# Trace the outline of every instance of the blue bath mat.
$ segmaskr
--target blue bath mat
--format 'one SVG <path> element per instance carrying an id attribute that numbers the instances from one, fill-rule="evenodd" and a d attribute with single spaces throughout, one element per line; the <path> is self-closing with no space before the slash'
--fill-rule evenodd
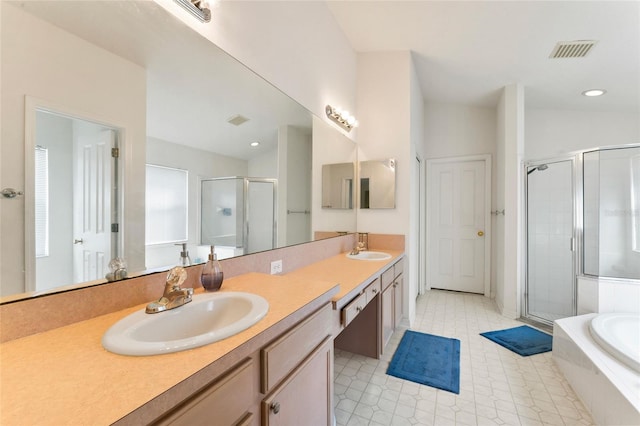
<path id="1" fill-rule="evenodd" d="M 528 326 L 524 325 L 519 327 L 489 332 L 479 334 L 522 356 L 528 356 L 537 354 L 547 352 L 552 350 L 552 336 Z"/>
<path id="2" fill-rule="evenodd" d="M 460 356 L 460 340 L 448 338 L 407 330 L 403 336 L 387 370 L 387 374 L 400 378 L 459 394 Z"/>

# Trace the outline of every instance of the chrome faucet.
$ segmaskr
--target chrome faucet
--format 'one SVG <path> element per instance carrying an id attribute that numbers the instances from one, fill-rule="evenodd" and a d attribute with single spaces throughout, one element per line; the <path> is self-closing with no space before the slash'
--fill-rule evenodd
<path id="1" fill-rule="evenodd" d="M 360 252 L 365 250 L 365 246 L 364 242 L 358 242 L 357 246 L 352 250 L 350 254 L 353 255 L 358 255 Z"/>
<path id="2" fill-rule="evenodd" d="M 176 308 L 192 301 L 193 288 L 181 288 L 181 284 L 187 279 L 187 273 L 185 269 L 181 267 L 174 267 L 168 273 L 163 296 L 157 301 L 152 302 L 147 305 L 145 312 L 149 314 L 156 313 Z"/>

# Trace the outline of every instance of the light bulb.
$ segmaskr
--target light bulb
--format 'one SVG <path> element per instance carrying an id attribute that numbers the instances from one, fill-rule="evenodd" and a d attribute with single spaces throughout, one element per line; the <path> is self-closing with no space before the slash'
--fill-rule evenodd
<path id="1" fill-rule="evenodd" d="M 582 95 L 589 97 L 595 97 L 604 95 L 606 92 L 606 90 L 600 89 L 591 89 L 583 92 L 582 91 Z"/>

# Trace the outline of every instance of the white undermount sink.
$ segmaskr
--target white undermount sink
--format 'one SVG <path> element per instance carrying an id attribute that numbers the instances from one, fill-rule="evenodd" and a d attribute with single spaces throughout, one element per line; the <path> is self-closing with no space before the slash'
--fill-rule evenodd
<path id="1" fill-rule="evenodd" d="M 181 351 L 209 344 L 241 332 L 260 321 L 266 314 L 269 308 L 268 302 L 262 297 L 251 293 L 235 292 L 221 292 L 219 293 L 207 293 L 194 295 L 192 301 L 177 308 L 154 314 L 148 314 L 142 309 L 120 320 L 107 330 L 102 339 L 102 346 L 109 351 L 124 355 L 154 355 Z"/>
<path id="2" fill-rule="evenodd" d="M 351 259 L 360 260 L 377 261 L 390 259 L 391 255 L 387 253 L 382 252 L 370 251 L 362 251 L 357 255 L 349 253 L 346 256 Z"/>

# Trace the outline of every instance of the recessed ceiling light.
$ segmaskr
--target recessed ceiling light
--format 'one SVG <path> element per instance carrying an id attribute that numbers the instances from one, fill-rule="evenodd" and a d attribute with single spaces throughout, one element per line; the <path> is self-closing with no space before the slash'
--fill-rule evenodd
<path id="1" fill-rule="evenodd" d="M 259 146 L 260 144 L 260 142 L 252 142 L 250 145 L 250 146 L 255 147 Z"/>
<path id="2" fill-rule="evenodd" d="M 606 90 L 600 89 L 591 89 L 583 92 L 582 91 L 582 95 L 589 97 L 595 97 L 604 95 L 606 92 Z"/>

